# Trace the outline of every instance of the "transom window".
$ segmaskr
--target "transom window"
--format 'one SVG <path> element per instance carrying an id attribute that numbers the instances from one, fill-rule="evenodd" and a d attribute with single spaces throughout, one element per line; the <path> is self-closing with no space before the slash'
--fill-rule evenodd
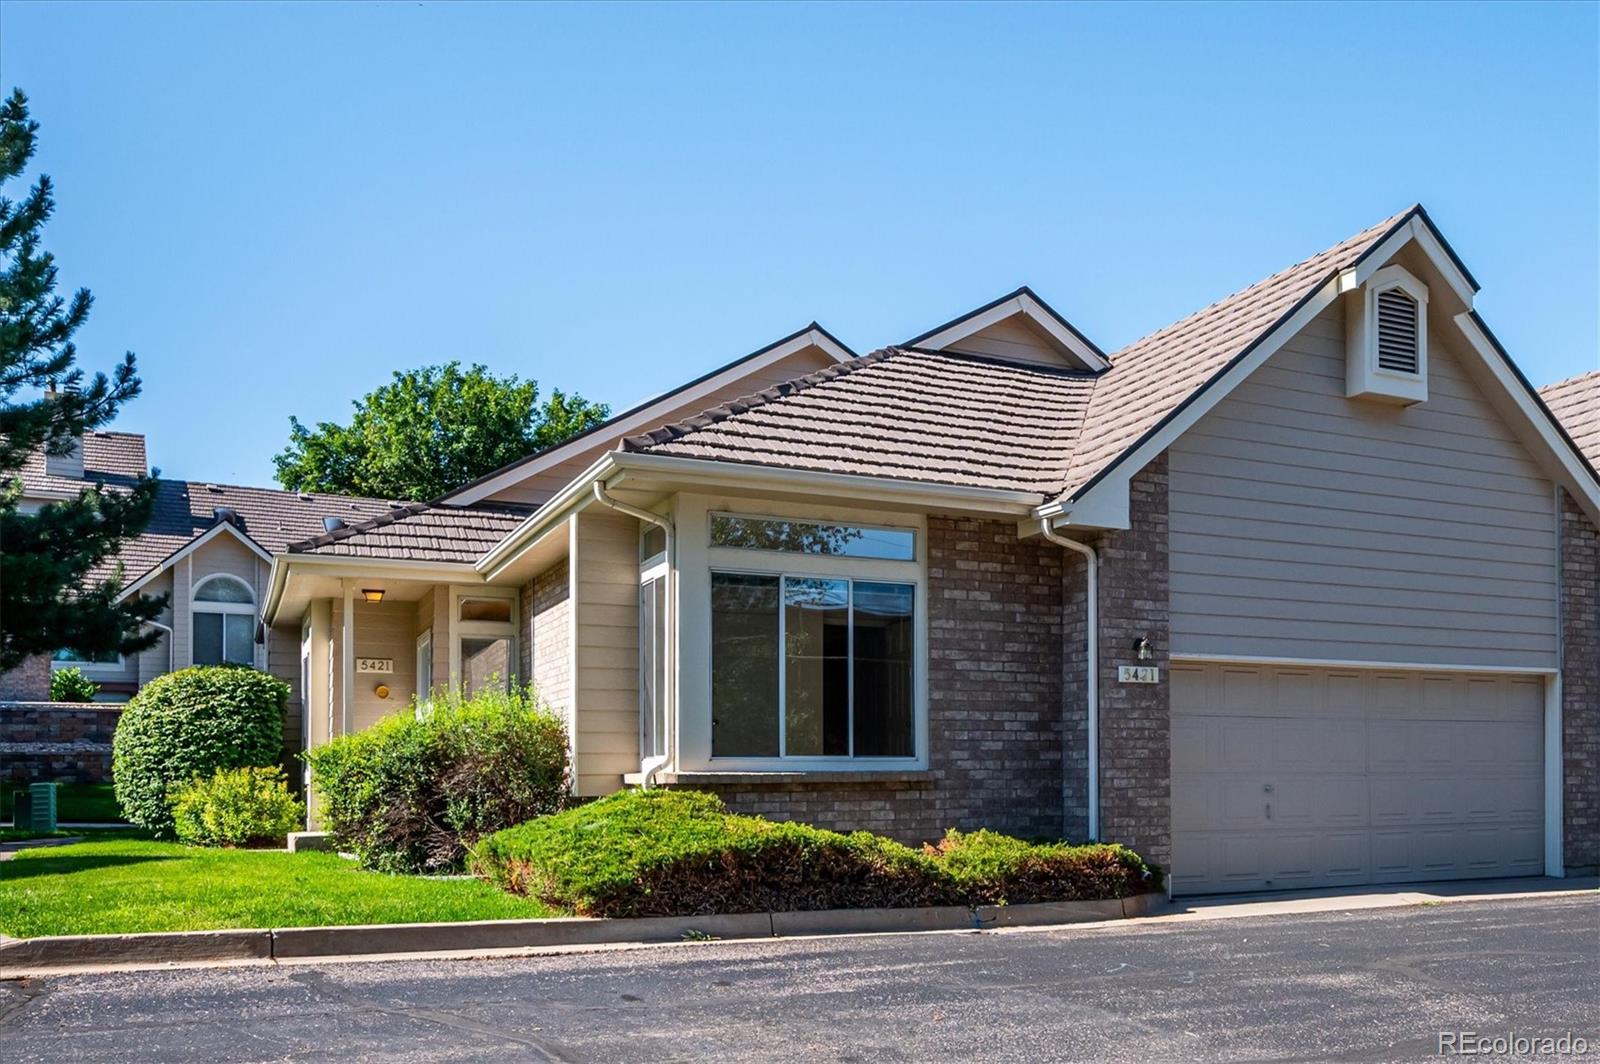
<path id="1" fill-rule="evenodd" d="M 711 576 L 712 632 L 712 757 L 731 758 L 912 758 L 916 752 L 914 679 L 916 586 L 910 583 L 845 577 L 712 571 Z M 809 525 L 819 530 L 846 526 Z M 793 528 L 796 522 L 767 522 Z"/>
<path id="2" fill-rule="evenodd" d="M 463 597 L 458 601 L 456 631 L 460 690 L 465 697 L 488 688 L 507 690 L 515 680 L 517 651 L 514 602 L 508 598 Z"/>
<path id="3" fill-rule="evenodd" d="M 192 600 L 193 659 L 196 665 L 232 663 L 249 665 L 254 663 L 255 599 L 253 591 L 243 580 L 229 574 L 217 574 L 205 578 L 195 587 Z"/>
<path id="4" fill-rule="evenodd" d="M 768 518 L 746 517 L 714 512 L 710 517 L 710 541 L 712 546 L 897 561 L 915 561 L 915 531 L 907 529 L 824 523 Z"/>

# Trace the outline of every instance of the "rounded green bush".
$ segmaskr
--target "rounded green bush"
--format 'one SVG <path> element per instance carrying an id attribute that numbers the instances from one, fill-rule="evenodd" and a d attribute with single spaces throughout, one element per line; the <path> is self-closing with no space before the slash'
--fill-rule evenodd
<path id="1" fill-rule="evenodd" d="M 312 769 L 317 815 L 343 851 L 353 852 L 365 868 L 394 873 L 453 872 L 463 868 L 467 850 L 483 836 L 563 808 L 568 798 L 569 768 L 567 733 L 562 719 L 540 703 L 532 692 L 486 690 L 464 699 L 451 693 L 384 719 L 363 731 L 340 737 L 304 755 Z"/>
<path id="2" fill-rule="evenodd" d="M 244 666 L 200 666 L 160 676 L 142 688 L 123 712 L 113 739 L 113 781 L 118 802 L 129 821 L 163 836 L 174 831 L 168 791 L 174 786 L 223 768 L 272 765 L 280 761 L 289 685 L 272 676 Z"/>
<path id="3" fill-rule="evenodd" d="M 177 838 L 192 845 L 233 847 L 280 842 L 303 823 L 303 806 L 290 791 L 280 766 L 218 769 L 210 777 L 198 776 L 189 782 L 174 785 L 169 795 Z"/>

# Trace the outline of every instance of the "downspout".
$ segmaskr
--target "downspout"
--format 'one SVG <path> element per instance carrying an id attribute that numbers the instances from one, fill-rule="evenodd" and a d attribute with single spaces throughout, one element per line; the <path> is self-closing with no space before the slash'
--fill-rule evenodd
<path id="1" fill-rule="evenodd" d="M 675 531 L 672 521 L 660 515 L 615 499 L 608 495 L 602 482 L 597 479 L 592 486 L 593 496 L 597 503 L 618 512 L 661 528 L 664 532 L 667 561 L 666 630 L 667 634 L 665 671 L 668 681 L 660 695 L 666 700 L 666 753 L 641 764 L 641 785 L 645 790 L 650 788 L 657 773 L 674 762 L 677 749 L 676 664 L 677 651 Z"/>
<path id="2" fill-rule="evenodd" d="M 1098 556 L 1093 548 L 1060 535 L 1051 526 L 1050 519 L 1041 521 L 1042 536 L 1049 541 L 1083 556 L 1086 563 L 1086 616 L 1085 620 L 1087 773 L 1087 829 L 1090 840 L 1099 840 L 1099 729 L 1097 633 L 1098 624 L 1097 589 Z"/>

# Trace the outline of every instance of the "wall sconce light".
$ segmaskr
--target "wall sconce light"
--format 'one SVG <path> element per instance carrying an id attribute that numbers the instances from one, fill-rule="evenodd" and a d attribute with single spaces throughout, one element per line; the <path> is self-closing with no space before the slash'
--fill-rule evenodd
<path id="1" fill-rule="evenodd" d="M 374 687 L 374 694 L 381 700 L 385 700 L 389 698 L 390 694 L 390 689 L 387 685 L 379 684 Z"/>
<path id="2" fill-rule="evenodd" d="M 1141 637 L 1135 641 L 1134 650 L 1136 659 L 1140 661 L 1147 661 L 1152 659 L 1153 654 L 1150 642 L 1148 637 Z"/>
<path id="3" fill-rule="evenodd" d="M 370 588 L 361 590 L 361 595 L 366 602 L 374 604 L 381 603 L 385 593 L 385 590 L 381 588 Z"/>

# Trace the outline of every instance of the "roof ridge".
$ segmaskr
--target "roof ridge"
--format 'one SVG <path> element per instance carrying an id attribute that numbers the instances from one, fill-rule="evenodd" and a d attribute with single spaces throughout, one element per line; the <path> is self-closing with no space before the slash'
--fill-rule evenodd
<path id="1" fill-rule="evenodd" d="M 394 524 L 407 517 L 414 516 L 434 508 L 434 504 L 413 502 L 391 507 L 387 513 L 346 524 L 339 528 L 310 538 L 289 543 L 285 549 L 290 553 L 295 553 L 331 544 L 364 532 Z"/>
<path id="2" fill-rule="evenodd" d="M 894 349 L 904 353 L 943 358 L 951 360 L 997 366 L 1056 378 L 1069 377 L 1088 379 L 1099 377 L 1106 372 L 1066 366 L 1053 366 L 1041 363 L 1030 363 L 1000 356 L 922 347 L 912 344 L 897 345 Z"/>
<path id="3" fill-rule="evenodd" d="M 905 349 L 889 346 L 855 358 L 729 401 L 678 422 L 672 422 L 645 433 L 624 437 L 619 447 L 624 451 L 639 452 L 657 444 L 679 439 L 743 412 L 816 387 L 904 353 Z"/>
<path id="4" fill-rule="evenodd" d="M 1575 384 L 1586 380 L 1592 377 L 1600 377 L 1600 368 L 1585 371 L 1547 384 L 1537 389 L 1541 394 Z"/>

